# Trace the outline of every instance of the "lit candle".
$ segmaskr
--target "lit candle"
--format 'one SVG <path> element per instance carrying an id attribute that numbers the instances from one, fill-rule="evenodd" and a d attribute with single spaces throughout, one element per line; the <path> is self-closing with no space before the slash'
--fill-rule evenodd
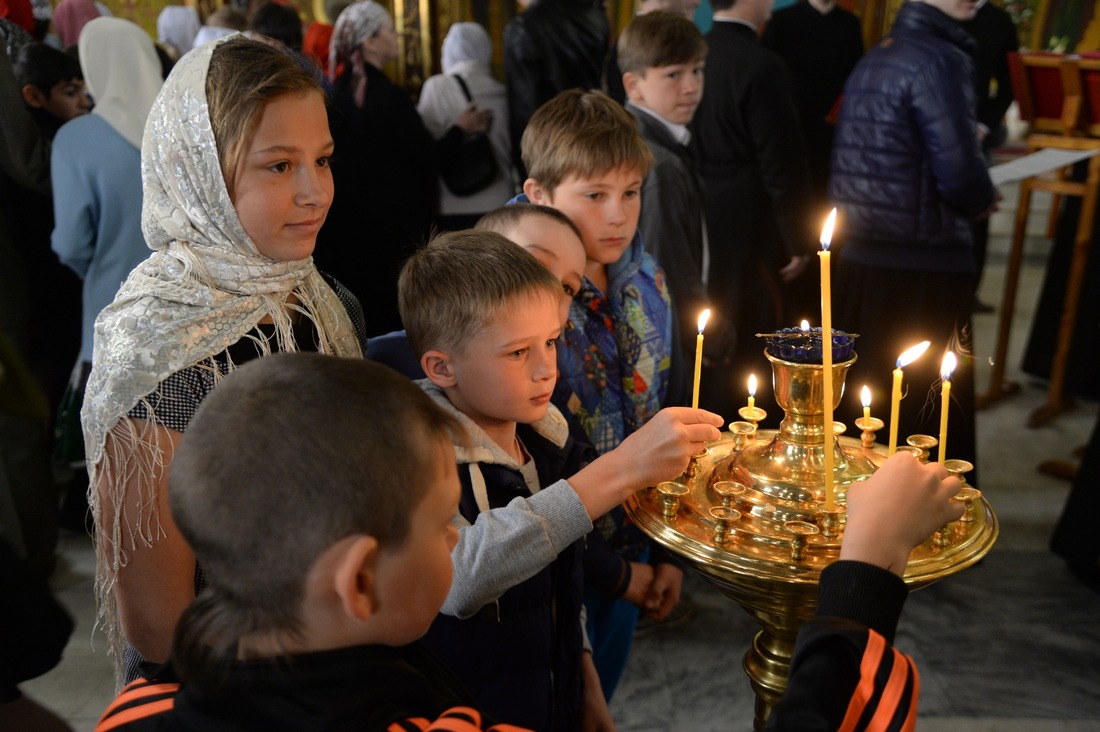
<path id="1" fill-rule="evenodd" d="M 890 435 L 888 455 L 896 454 L 898 431 L 898 425 L 902 387 L 903 368 L 924 353 L 930 345 L 930 341 L 925 341 L 903 352 L 897 360 L 895 369 L 893 373 L 893 383 L 891 399 Z"/>
<path id="2" fill-rule="evenodd" d="M 861 391 L 861 400 L 863 407 L 863 416 L 865 421 L 869 423 L 871 416 L 870 406 L 871 400 L 871 393 L 868 386 L 864 385 Z"/>
<path id="3" fill-rule="evenodd" d="M 823 421 L 825 488 L 825 506 L 827 511 L 835 510 L 834 462 L 833 441 L 833 389 L 831 303 L 830 244 L 836 220 L 837 210 L 833 208 L 826 221 L 821 234 L 821 243 L 822 249 L 819 253 L 820 263 L 822 341 L 823 390 L 824 412 Z"/>
<path id="4" fill-rule="evenodd" d="M 757 380 L 755 374 L 750 374 L 748 381 L 748 401 L 747 405 L 749 410 L 751 411 L 755 409 L 755 392 L 757 388 Z"/>
<path id="5" fill-rule="evenodd" d="M 802 319 L 800 326 L 802 331 L 807 333 L 810 329 L 810 326 L 808 320 Z"/>
<path id="6" fill-rule="evenodd" d="M 711 312 L 709 308 L 701 313 L 698 319 L 698 331 L 695 361 L 693 391 L 692 396 L 692 408 L 698 408 L 699 392 L 704 338 L 703 333 Z"/>
<path id="7" fill-rule="evenodd" d="M 942 465 L 945 460 L 947 440 L 948 418 L 951 384 L 951 375 L 956 366 L 956 355 L 949 350 L 945 355 L 941 364 L 942 391 L 940 429 L 939 436 L 939 461 Z"/>

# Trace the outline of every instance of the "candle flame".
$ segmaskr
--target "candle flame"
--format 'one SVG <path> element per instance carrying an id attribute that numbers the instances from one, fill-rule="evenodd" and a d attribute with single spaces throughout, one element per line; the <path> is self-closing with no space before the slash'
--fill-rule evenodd
<path id="1" fill-rule="evenodd" d="M 709 319 L 711 312 L 710 308 L 703 310 L 698 319 L 698 331 L 700 334 L 703 333 L 705 327 Z"/>
<path id="2" fill-rule="evenodd" d="M 900 354 L 895 366 L 900 369 L 911 363 L 921 356 L 930 346 L 930 341 L 924 341 Z"/>
<path id="3" fill-rule="evenodd" d="M 800 324 L 801 330 L 805 332 L 810 330 L 810 326 L 808 320 L 803 319 Z"/>
<path id="4" fill-rule="evenodd" d="M 950 380 L 951 376 L 957 365 L 957 360 L 955 355 L 952 351 L 948 351 L 945 355 L 941 364 L 941 378 L 946 381 Z"/>
<path id="5" fill-rule="evenodd" d="M 822 230 L 820 241 L 823 249 L 828 250 L 830 245 L 834 230 L 838 210 L 834 207 L 829 214 Z"/>
<path id="6" fill-rule="evenodd" d="M 869 407 L 871 403 L 871 392 L 868 386 L 864 385 L 861 391 L 861 402 L 864 407 Z"/>
<path id="7" fill-rule="evenodd" d="M 751 374 L 748 380 L 748 390 L 749 396 L 754 397 L 757 387 L 757 379 L 755 374 Z"/>

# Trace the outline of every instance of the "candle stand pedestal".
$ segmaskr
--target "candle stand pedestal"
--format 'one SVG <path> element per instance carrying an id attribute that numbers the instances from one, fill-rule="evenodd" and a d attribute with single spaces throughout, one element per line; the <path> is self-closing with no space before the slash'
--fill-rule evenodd
<path id="1" fill-rule="evenodd" d="M 796 637 L 799 627 L 815 615 L 820 572 L 838 557 L 844 527 L 847 487 L 868 478 L 887 457 L 887 447 L 837 435 L 823 428 L 823 365 L 789 362 L 766 354 L 772 364 L 774 393 L 786 416 L 777 430 L 756 430 L 744 422 L 731 424 L 732 431 L 692 460 L 692 469 L 670 485 L 639 491 L 625 503 L 632 520 L 655 540 L 675 553 L 754 617 L 762 625 L 742 663 L 756 696 L 753 730 L 763 731 L 769 713 L 784 692 Z M 995 512 L 979 492 L 966 486 L 957 498 L 967 504 L 967 514 L 942 529 L 911 553 L 904 580 L 912 590 L 971 567 L 992 548 L 999 531 Z M 827 444 L 833 451 L 837 509 L 825 511 L 824 454 Z M 851 359 L 832 364 L 834 401 L 839 402 Z"/>

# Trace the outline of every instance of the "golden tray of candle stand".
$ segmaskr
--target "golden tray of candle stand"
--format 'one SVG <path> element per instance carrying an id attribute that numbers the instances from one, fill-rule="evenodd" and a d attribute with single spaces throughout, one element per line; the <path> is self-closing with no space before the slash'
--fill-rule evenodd
<path id="1" fill-rule="evenodd" d="M 815 615 L 820 570 L 838 558 L 843 529 L 847 486 L 868 478 L 887 457 L 887 448 L 874 443 L 874 431 L 884 426 L 878 419 L 856 421 L 864 431 L 861 438 L 840 437 L 844 425 L 834 423 L 834 469 L 837 503 L 833 511 L 824 510 L 824 437 L 822 364 L 788 362 L 765 353 L 772 365 L 774 393 L 786 416 L 777 430 L 757 430 L 753 422 L 732 422 L 730 431 L 694 459 L 680 478 L 638 492 L 625 503 L 628 514 L 645 533 L 679 556 L 752 615 L 762 626 L 742 662 L 756 696 L 754 730 L 763 730 L 771 709 L 785 689 L 798 627 Z M 962 460 L 948 460 L 947 467 L 960 475 L 965 485 L 955 499 L 968 504 L 963 518 L 942 528 L 912 553 L 903 579 L 911 589 L 921 587 L 970 567 L 991 549 L 998 535 L 998 522 L 991 507 L 978 491 L 965 484 L 965 474 L 972 466 Z M 834 400 L 838 405 L 851 359 L 833 364 Z M 914 436 L 908 449 L 927 459 L 927 447 L 936 445 L 935 437 Z M 762 415 L 744 408 L 741 414 L 760 419 Z"/>

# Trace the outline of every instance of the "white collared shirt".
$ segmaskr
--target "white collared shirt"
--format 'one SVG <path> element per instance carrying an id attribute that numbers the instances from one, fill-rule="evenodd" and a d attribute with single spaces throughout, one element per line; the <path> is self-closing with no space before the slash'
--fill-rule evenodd
<path id="1" fill-rule="evenodd" d="M 689 145 L 691 138 L 691 131 L 684 125 L 673 123 L 649 108 L 630 102 L 631 106 L 647 114 L 662 124 L 668 131 L 676 142 L 686 147 Z"/>
<path id="2" fill-rule="evenodd" d="M 752 29 L 754 33 L 758 33 L 758 29 L 756 25 L 744 19 L 713 16 L 713 22 L 736 23 L 744 25 Z"/>

